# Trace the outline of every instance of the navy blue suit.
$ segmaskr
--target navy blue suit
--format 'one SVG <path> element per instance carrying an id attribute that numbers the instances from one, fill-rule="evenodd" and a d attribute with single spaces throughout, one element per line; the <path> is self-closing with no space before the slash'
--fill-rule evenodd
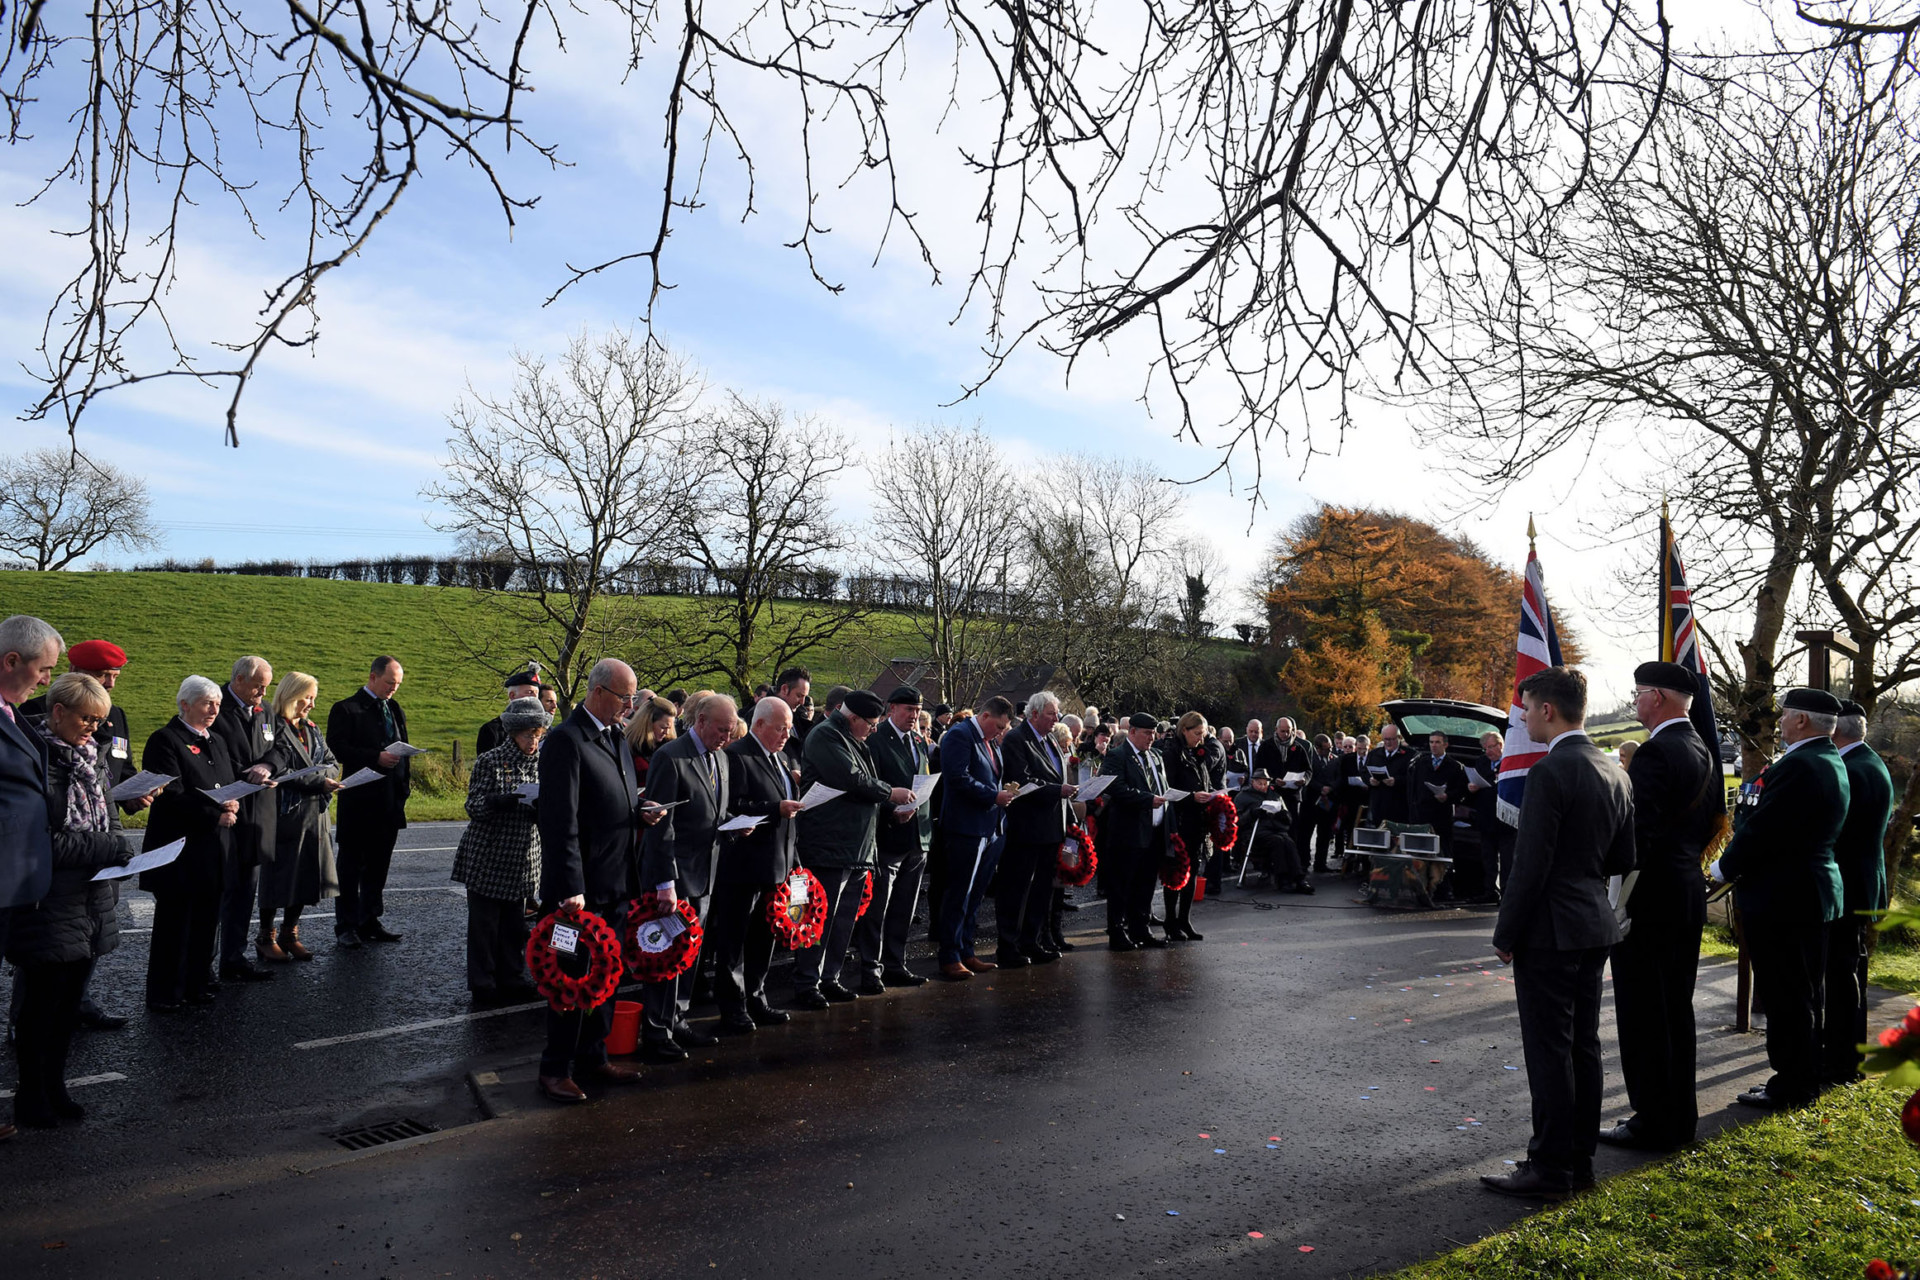
<path id="1" fill-rule="evenodd" d="M 52 849 L 45 790 L 47 778 L 47 751 L 44 743 L 31 729 L 0 712 L 0 909 L 37 902 L 45 896 L 51 885 Z"/>
<path id="2" fill-rule="evenodd" d="M 1001 854 L 1004 811 L 994 802 L 1001 788 L 999 754 L 985 740 L 975 719 L 950 727 L 939 742 L 943 796 L 941 818 L 947 866 L 940 910 L 939 958 L 942 965 L 954 964 L 973 954 L 978 908 Z"/>

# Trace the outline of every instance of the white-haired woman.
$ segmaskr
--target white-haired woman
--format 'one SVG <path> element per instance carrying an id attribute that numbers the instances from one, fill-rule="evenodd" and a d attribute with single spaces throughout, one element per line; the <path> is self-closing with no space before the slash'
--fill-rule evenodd
<path id="1" fill-rule="evenodd" d="M 212 970 L 225 856 L 239 801 L 215 801 L 203 793 L 235 781 L 235 769 L 223 741 L 210 733 L 222 698 L 219 684 L 195 674 L 182 682 L 177 695 L 177 715 L 147 739 L 141 768 L 173 778 L 153 804 L 142 848 L 149 851 L 184 839 L 184 848 L 170 864 L 141 873 L 141 883 L 156 899 L 146 984 L 147 1007 L 157 1013 L 175 1013 L 185 1004 L 207 1004 L 213 1000 Z"/>
<path id="2" fill-rule="evenodd" d="M 330 795 L 342 789 L 339 764 L 310 715 L 319 693 L 315 677 L 294 670 L 281 677 L 272 702 L 276 728 L 270 766 L 275 775 L 317 771 L 278 784 L 274 859 L 261 867 L 258 902 L 261 926 L 255 949 L 266 962 L 311 961 L 312 953 L 300 940 L 298 922 L 303 909 L 339 895 L 339 880 L 328 812 Z M 285 913 L 276 937 L 275 912 Z"/>

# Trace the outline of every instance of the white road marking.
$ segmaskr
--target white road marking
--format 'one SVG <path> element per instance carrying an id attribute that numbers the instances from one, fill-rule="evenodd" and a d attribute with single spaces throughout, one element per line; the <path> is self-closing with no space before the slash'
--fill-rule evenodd
<path id="1" fill-rule="evenodd" d="M 298 1050 L 309 1050 L 396 1036 L 413 1032 L 469 1023 L 488 1018 L 546 1008 L 548 1002 L 542 1001 L 525 1003 L 361 1032 L 294 1043 L 291 1047 Z M 639 989 L 641 983 L 627 983 L 618 988 L 618 992 L 627 992 Z"/>
<path id="2" fill-rule="evenodd" d="M 116 1072 L 98 1074 L 68 1079 L 65 1083 L 70 1089 L 89 1085 L 127 1080 L 126 1075 Z M 0 1090 L 0 1098 L 12 1098 L 15 1094 L 15 1090 L 11 1089 Z"/>

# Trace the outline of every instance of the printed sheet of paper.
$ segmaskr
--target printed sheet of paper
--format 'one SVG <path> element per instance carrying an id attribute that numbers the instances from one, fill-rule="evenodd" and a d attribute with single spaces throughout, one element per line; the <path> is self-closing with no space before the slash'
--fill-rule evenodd
<path id="1" fill-rule="evenodd" d="M 1259 808 L 1264 812 L 1271 814 L 1281 812 L 1284 807 L 1284 802 L 1279 800 L 1264 801 Z"/>
<path id="2" fill-rule="evenodd" d="M 203 794 L 220 803 L 241 798 L 264 789 L 261 784 L 243 781 L 236 781 L 219 787 L 208 789 L 201 789 Z"/>
<path id="3" fill-rule="evenodd" d="M 387 775 L 371 767 L 365 767 L 343 780 L 342 787 L 348 789 L 385 779 Z"/>
<path id="4" fill-rule="evenodd" d="M 539 793 L 540 785 L 537 780 L 520 784 L 514 788 L 513 794 L 520 796 L 524 802 L 531 803 L 537 800 Z"/>
<path id="5" fill-rule="evenodd" d="M 129 877 L 174 862 L 184 849 L 185 839 L 183 838 L 153 850 L 135 855 L 125 866 L 104 868 L 91 878 L 95 881 L 104 881 Z"/>
<path id="6" fill-rule="evenodd" d="M 1021 786 L 1016 792 L 1014 798 L 1016 800 L 1049 788 L 1053 785 L 1030 781 Z"/>
<path id="7" fill-rule="evenodd" d="M 175 780 L 175 776 L 149 772 L 144 770 L 126 779 L 109 792 L 109 798 L 114 801 L 122 801 L 140 798 L 164 787 Z"/>
<path id="8" fill-rule="evenodd" d="M 1177 789 L 1168 789 L 1163 794 L 1164 798 L 1170 802 L 1174 802 L 1186 799 L 1190 797 L 1192 793 L 1188 791 Z"/>
<path id="9" fill-rule="evenodd" d="M 803 812 L 824 804 L 844 794 L 842 790 L 829 787 L 823 783 L 816 781 L 801 798 Z"/>
<path id="10" fill-rule="evenodd" d="M 1077 793 L 1075 799 L 1085 802 L 1089 802 L 1096 798 L 1114 782 L 1115 775 L 1098 775 L 1081 784 Z"/>
<path id="11" fill-rule="evenodd" d="M 735 831 L 744 832 L 753 830 L 765 821 L 765 816 L 740 815 L 720 825 L 717 830 L 722 832 Z"/>
<path id="12" fill-rule="evenodd" d="M 1284 775 L 1282 781 L 1283 786 L 1290 788 L 1297 788 L 1303 785 L 1308 779 L 1308 775 L 1304 772 L 1292 772 Z"/>
<path id="13" fill-rule="evenodd" d="M 272 784 L 277 784 L 310 776 L 320 772 L 329 766 L 323 765 L 311 765 L 304 768 L 280 775 L 271 779 Z"/>
<path id="14" fill-rule="evenodd" d="M 1368 770 L 1371 775 L 1377 778 L 1389 776 L 1389 767 L 1385 765 L 1369 765 Z"/>
<path id="15" fill-rule="evenodd" d="M 396 741 L 384 748 L 385 753 L 404 758 L 426 753 L 433 749 L 418 747 L 409 743 Z"/>

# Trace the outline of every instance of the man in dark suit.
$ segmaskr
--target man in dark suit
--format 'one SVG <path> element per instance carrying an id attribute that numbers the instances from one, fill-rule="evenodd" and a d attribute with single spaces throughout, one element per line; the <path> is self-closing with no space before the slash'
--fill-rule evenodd
<path id="1" fill-rule="evenodd" d="M 872 900 L 865 915 L 855 923 L 853 942 L 863 970 L 857 994 L 880 995 L 889 987 L 915 987 L 929 980 L 905 966 L 906 947 L 924 876 L 933 825 L 930 798 L 913 808 L 897 807 L 879 812 L 876 819 L 876 856 Z M 911 788 L 916 778 L 933 775 L 931 751 L 916 729 L 922 695 L 912 686 L 901 686 L 889 696 L 885 719 L 865 741 L 878 777 L 889 786 Z"/>
<path id="2" fill-rule="evenodd" d="M 1488 1189 L 1522 1197 L 1557 1199 L 1592 1182 L 1592 1161 L 1599 1129 L 1603 1082 L 1599 1028 L 1602 976 L 1609 948 L 1621 937 L 1615 911 L 1608 898 L 1608 878 L 1634 869 L 1633 798 L 1624 772 L 1587 738 L 1584 728 L 1587 683 L 1579 671 L 1549 666 L 1519 683 L 1528 732 L 1549 751 L 1528 775 L 1516 841 L 1513 882 L 1503 897 L 1493 937 L 1496 953 L 1512 967 L 1532 1108 L 1533 1131 L 1527 1157 L 1512 1174 L 1482 1176 Z"/>
<path id="3" fill-rule="evenodd" d="M 1042 940 L 1061 844 L 1072 821 L 1070 801 L 1076 790 L 1067 773 L 1067 761 L 1049 736 L 1061 713 L 1058 696 L 1042 690 L 1028 698 L 1024 723 L 1006 733 L 1001 746 L 1004 782 L 1019 789 L 1038 787 L 1015 799 L 1006 809 L 1006 840 L 996 877 L 996 918 L 999 940 L 996 962 L 1005 969 L 1055 961 L 1061 955 Z"/>
<path id="4" fill-rule="evenodd" d="M 57 631 L 44 621 L 27 615 L 14 615 L 0 622 L 0 831 L 6 834 L 0 841 L 0 953 L 4 952 L 12 907 L 37 903 L 51 888 L 52 848 L 46 796 L 48 757 L 44 741 L 22 722 L 16 708 L 51 679 L 64 645 Z M 11 1136 L 13 1125 L 0 1125 L 0 1138 Z"/>
<path id="5" fill-rule="evenodd" d="M 953 982 L 996 969 L 996 963 L 980 960 L 973 951 L 978 908 L 1003 851 L 1003 816 L 1017 789 L 1005 779 L 998 743 L 1012 719 L 1013 706 L 1004 696 L 988 698 L 972 719 L 957 723 L 942 736 L 940 746 L 943 805 L 941 813 L 947 864 L 945 885 L 940 906 L 939 957 L 942 975 Z"/>
<path id="6" fill-rule="evenodd" d="M 350 949 L 365 941 L 398 942 L 402 937 L 382 925 L 383 896 L 398 832 L 406 827 L 406 804 L 410 794 L 410 771 L 407 757 L 387 750 L 389 746 L 407 742 L 406 715 L 394 697 L 405 676 L 399 660 L 388 654 L 374 658 L 367 683 L 353 695 L 332 705 L 328 715 L 326 741 L 338 760 L 344 781 L 366 767 L 386 775 L 382 779 L 345 789 L 338 793 L 336 828 L 340 890 L 336 903 L 336 944 Z"/>
<path id="7" fill-rule="evenodd" d="M 1107 814 L 1100 827 L 1099 851 L 1106 871 L 1107 899 L 1107 928 L 1110 948 L 1119 951 L 1166 946 L 1166 941 L 1151 934 L 1149 924 L 1153 888 L 1167 845 L 1168 819 L 1165 764 L 1152 745 L 1157 723 L 1151 715 L 1136 713 L 1129 718 L 1127 736 L 1108 750 L 1101 773 L 1115 778 L 1102 794 Z"/>
<path id="8" fill-rule="evenodd" d="M 664 818 L 645 832 L 641 845 L 641 887 L 654 889 L 669 900 L 685 898 L 704 925 L 719 861 L 722 837 L 718 829 L 729 817 L 729 767 L 720 750 L 731 741 L 738 713 L 731 696 L 714 693 L 689 704 L 687 731 L 656 750 L 648 767 L 645 802 L 668 809 Z M 643 1053 L 652 1062 L 684 1061 L 690 1048 L 716 1044 L 714 1035 L 692 1028 L 687 1020 L 697 962 L 676 979 L 645 984 L 641 1002 Z"/>
<path id="9" fill-rule="evenodd" d="M 1390 722 L 1382 728 L 1381 744 L 1366 754 L 1365 763 L 1369 792 L 1368 817 L 1371 824 L 1408 821 L 1408 799 L 1407 776 L 1412 764 L 1412 755 L 1401 744 L 1398 726 Z"/>
<path id="10" fill-rule="evenodd" d="M 1846 768 L 1829 736 L 1836 729 L 1841 703 L 1831 693 L 1816 689 L 1792 689 L 1784 696 L 1778 725 L 1784 752 L 1740 789 L 1732 839 L 1709 872 L 1716 881 L 1731 881 L 1759 1000 L 1766 1013 L 1767 1056 L 1774 1073 L 1766 1085 L 1744 1091 L 1735 1101 L 1770 1111 L 1803 1106 L 1814 1100 L 1822 1081 L 1822 1031 L 1828 926 L 1839 917 L 1845 890 L 1834 852 L 1850 806 L 1850 787 Z"/>
<path id="11" fill-rule="evenodd" d="M 268 981 L 276 975 L 251 961 L 246 954 L 256 912 L 260 867 L 275 856 L 277 797 L 270 787 L 240 798 L 237 822 L 228 834 L 227 860 L 221 889 L 219 962 L 222 981 Z M 267 759 L 275 744 L 274 718 L 262 704 L 274 675 L 266 659 L 251 655 L 237 659 L 222 693 L 219 711 L 211 732 L 223 739 L 237 780 L 265 785 L 271 772 Z"/>
<path id="12" fill-rule="evenodd" d="M 775 681 L 775 693 L 789 708 L 792 723 L 785 750 L 790 759 L 790 765 L 796 771 L 800 768 L 805 735 L 812 728 L 813 718 L 810 702 L 811 682 L 810 672 L 804 667 L 794 666 L 781 671 Z"/>
<path id="13" fill-rule="evenodd" d="M 531 665 L 525 669 L 507 676 L 504 681 L 508 707 L 517 699 L 541 697 L 541 686 L 538 669 Z M 507 741 L 509 736 L 499 715 L 480 727 L 476 741 L 476 755 L 483 754 Z"/>
<path id="14" fill-rule="evenodd" d="M 1636 870 L 1632 885 L 1622 885 L 1626 935 L 1611 952 L 1622 1069 L 1633 1117 L 1599 1136 L 1610 1144 L 1654 1150 L 1673 1150 L 1693 1140 L 1697 1125 L 1695 1027 L 1693 1003 L 1701 935 L 1706 916 L 1702 854 L 1725 820 L 1725 799 L 1720 766 L 1688 717 L 1697 682 L 1694 673 L 1676 662 L 1648 662 L 1636 668 L 1633 708 L 1639 722 L 1650 731 L 1626 770 L 1634 797 Z"/>
<path id="15" fill-rule="evenodd" d="M 1843 701 L 1833 741 L 1839 751 L 1848 779 L 1850 797 L 1847 814 L 1834 848 L 1843 887 L 1842 916 L 1829 927 L 1823 1036 L 1824 1077 L 1829 1085 L 1849 1084 L 1860 1077 L 1860 1057 L 1857 1046 L 1868 1041 L 1867 1016 L 1868 939 L 1874 922 L 1858 913 L 1885 909 L 1890 904 L 1883 843 L 1893 810 L 1892 778 L 1884 762 L 1864 741 L 1867 724 L 1866 710 L 1856 701 Z"/>
<path id="16" fill-rule="evenodd" d="M 548 909 L 569 906 L 599 915 L 618 934 L 623 931 L 626 904 L 642 890 L 636 840 L 637 824 L 649 821 L 638 814 L 639 793 L 631 755 L 621 734 L 621 723 L 631 712 L 639 686 L 630 666 L 615 659 L 601 659 L 589 672 L 587 695 L 570 717 L 546 738 L 539 754 L 539 789 L 536 808 L 542 851 L 540 897 Z M 611 1026 L 611 998 L 589 1011 L 547 1011 L 547 1041 L 539 1067 L 539 1087 L 544 1096 L 563 1104 L 587 1101 L 579 1082 L 625 1085 L 638 1081 L 638 1070 L 609 1062 L 604 1043 Z"/>
<path id="17" fill-rule="evenodd" d="M 1468 780 L 1464 766 L 1448 754 L 1449 738 L 1443 731 L 1429 734 L 1428 752 L 1415 756 L 1407 770 L 1405 792 L 1409 822 L 1429 825 L 1438 837 L 1441 857 L 1451 859 L 1453 855 L 1454 806 L 1466 798 Z M 1436 898 L 1441 901 L 1451 901 L 1452 867 Z"/>
<path id="18" fill-rule="evenodd" d="M 769 1005 L 764 986 L 777 943 L 766 917 L 767 899 L 798 866 L 795 818 L 800 808 L 799 792 L 783 750 L 791 729 L 792 711 L 785 699 L 768 695 L 754 706 L 749 734 L 723 749 L 728 771 L 729 813 L 762 819 L 753 829 L 730 834 L 722 845 L 708 916 L 707 946 L 714 956 L 721 1032 L 746 1035 L 761 1026 L 788 1022 L 791 1015 Z"/>
<path id="19" fill-rule="evenodd" d="M 1295 721 L 1283 716 L 1276 721 L 1273 736 L 1260 747 L 1257 767 L 1266 767 L 1274 781 L 1274 790 L 1284 801 L 1291 821 L 1297 824 L 1301 819 L 1305 801 L 1312 788 L 1312 779 L 1318 765 L 1318 759 L 1309 743 L 1296 734 Z M 1310 847 L 1301 840 L 1302 833 L 1296 825 L 1293 836 L 1304 857 Z M 1288 780 L 1297 776 L 1297 782 Z"/>

